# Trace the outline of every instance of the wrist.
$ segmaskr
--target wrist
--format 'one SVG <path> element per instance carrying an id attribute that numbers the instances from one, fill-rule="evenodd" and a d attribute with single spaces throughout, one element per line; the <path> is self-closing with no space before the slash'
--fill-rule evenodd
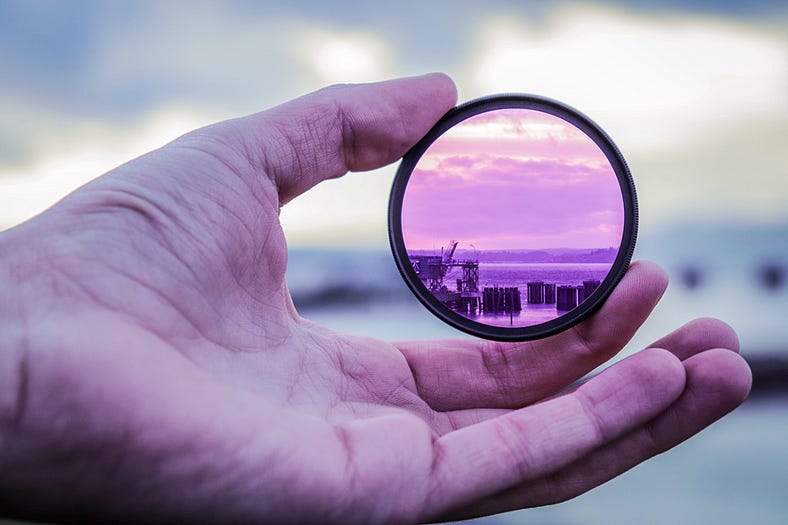
<path id="1" fill-rule="evenodd" d="M 9 430 L 17 426 L 23 406 L 26 383 L 26 377 L 24 349 L 27 330 L 27 312 L 30 305 L 21 297 L 24 287 L 24 271 L 23 256 L 14 238 L 13 230 L 0 233 L 0 445 L 4 450 L 3 437 Z"/>
<path id="2" fill-rule="evenodd" d="M 30 420 L 39 418 L 31 408 L 35 405 L 32 384 L 36 377 L 31 369 L 36 335 L 32 330 L 42 330 L 41 313 L 49 295 L 42 286 L 46 273 L 43 255 L 30 240 L 39 238 L 28 223 L 8 231 L 0 232 L 0 473 L 0 517 L 25 516 L 33 498 L 40 504 L 45 500 L 30 491 L 29 480 L 45 475 L 46 469 L 42 463 L 41 433 L 30 431 Z"/>

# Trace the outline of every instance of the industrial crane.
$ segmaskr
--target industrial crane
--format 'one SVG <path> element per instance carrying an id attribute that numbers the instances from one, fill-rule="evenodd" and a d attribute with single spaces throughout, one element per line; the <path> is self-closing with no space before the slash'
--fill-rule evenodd
<path id="1" fill-rule="evenodd" d="M 452 268 L 459 267 L 463 270 L 463 279 L 457 279 L 457 291 L 470 292 L 478 292 L 478 261 L 458 261 L 453 258 L 459 242 L 451 239 L 446 247 L 441 249 L 441 255 L 414 255 L 410 257 L 412 266 L 423 283 L 433 292 L 447 291 L 447 287 L 443 283 L 445 277 Z"/>

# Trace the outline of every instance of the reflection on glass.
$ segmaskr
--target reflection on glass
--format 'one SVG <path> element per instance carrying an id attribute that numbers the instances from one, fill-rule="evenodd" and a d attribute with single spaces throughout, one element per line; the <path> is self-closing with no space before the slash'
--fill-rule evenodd
<path id="1" fill-rule="evenodd" d="M 464 316 L 487 325 L 507 327 L 531 326 L 552 320 L 581 304 L 603 282 L 617 255 L 623 234 L 624 209 L 620 187 L 612 166 L 598 146 L 577 127 L 551 114 L 525 109 L 506 109 L 486 112 L 463 121 L 446 132 L 429 147 L 411 174 L 404 197 L 401 216 L 404 242 L 414 270 L 425 287 L 443 304 Z"/>

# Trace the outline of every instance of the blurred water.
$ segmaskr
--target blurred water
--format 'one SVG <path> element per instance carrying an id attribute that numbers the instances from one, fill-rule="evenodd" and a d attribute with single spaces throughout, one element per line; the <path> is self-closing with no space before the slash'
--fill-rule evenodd
<path id="1" fill-rule="evenodd" d="M 704 228 L 689 228 L 671 231 L 658 235 L 642 236 L 638 241 L 635 257 L 655 260 L 670 273 L 671 285 L 657 309 L 641 333 L 651 337 L 680 325 L 688 319 L 701 316 L 711 316 L 721 318 L 733 326 L 739 335 L 744 355 L 759 356 L 770 354 L 788 355 L 788 228 L 741 229 L 733 227 Z M 646 339 L 636 338 L 637 344 L 647 344 Z"/>
<path id="2" fill-rule="evenodd" d="M 739 230 L 723 229 L 673 231 L 658 235 L 643 236 L 639 239 L 635 257 L 654 260 L 670 273 L 671 285 L 653 314 L 637 334 L 626 353 L 639 349 L 694 317 L 711 316 L 723 319 L 734 327 L 739 335 L 744 355 L 788 354 L 788 233 L 788 229 Z M 307 309 L 310 317 L 326 317 L 351 332 L 366 331 L 368 326 L 377 326 L 377 316 L 384 315 L 388 327 L 374 334 L 386 338 L 407 338 L 413 329 L 423 336 L 440 335 L 462 336 L 457 331 L 447 330 L 413 299 L 398 273 L 391 256 L 387 251 L 291 250 L 287 278 L 296 302 Z M 395 325 L 395 316 L 407 316 Z"/>
<path id="3" fill-rule="evenodd" d="M 526 281 L 540 281 L 562 285 L 582 285 L 583 281 L 595 279 L 600 281 L 604 279 L 611 265 L 606 263 L 480 263 L 480 276 L 479 280 L 481 286 L 517 286 L 524 290 Z M 452 273 L 448 273 L 447 278 L 451 282 Z"/>
<path id="4" fill-rule="evenodd" d="M 748 524 L 780 524 L 788 522 L 788 397 L 760 396 L 747 401 L 744 406 L 687 443 L 582 496 L 561 505 L 521 511 L 479 520 L 485 523 L 515 524 L 535 523 L 552 525 L 637 523 Z M 682 232 L 642 239 L 637 254 L 656 260 L 671 273 L 672 284 L 659 307 L 624 353 L 632 352 L 694 317 L 708 315 L 720 317 L 731 323 L 740 334 L 745 357 L 785 356 L 788 337 L 788 284 L 781 274 L 788 265 L 788 236 L 784 230 L 749 232 Z M 447 337 L 468 337 L 438 321 L 412 297 L 397 272 L 390 254 L 384 251 L 293 251 L 290 255 L 288 282 L 302 315 L 340 330 L 392 340 Z"/>

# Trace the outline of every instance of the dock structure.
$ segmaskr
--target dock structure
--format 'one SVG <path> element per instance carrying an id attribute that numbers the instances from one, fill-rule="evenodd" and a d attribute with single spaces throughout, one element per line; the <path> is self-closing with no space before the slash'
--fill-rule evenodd
<path id="1" fill-rule="evenodd" d="M 579 304 L 583 302 L 586 298 L 585 291 L 585 289 L 583 285 L 577 285 L 575 287 L 577 291 L 577 304 Z"/>
<path id="2" fill-rule="evenodd" d="M 555 289 L 555 297 L 556 309 L 559 311 L 567 311 L 576 307 L 588 298 L 600 285 L 600 280 L 584 280 L 582 284 L 573 286 L 567 285 L 558 285 Z M 554 287 L 557 285 L 545 285 Z M 546 291 L 545 295 L 549 295 Z"/>
<path id="3" fill-rule="evenodd" d="M 482 307 L 484 312 L 493 313 L 521 312 L 522 307 L 520 291 L 518 287 L 485 287 L 482 294 Z"/>
<path id="4" fill-rule="evenodd" d="M 462 313 L 474 313 L 482 310 L 482 294 L 478 289 L 479 273 L 479 260 L 457 260 L 453 258 L 458 242 L 452 240 L 445 251 L 442 250 L 442 255 L 410 255 L 410 260 L 413 270 L 422 282 L 438 300 L 453 310 Z M 449 272 L 458 267 L 462 272 L 462 277 L 454 279 L 455 290 L 451 290 L 444 284 L 444 280 Z"/>
<path id="5" fill-rule="evenodd" d="M 544 304 L 556 304 L 556 283 L 545 283 L 544 288 Z"/>
<path id="6" fill-rule="evenodd" d="M 539 280 L 527 281 L 522 295 L 518 287 L 496 286 L 487 286 L 480 290 L 479 285 L 479 260 L 458 260 L 453 258 L 458 241 L 451 241 L 447 249 L 442 251 L 442 255 L 428 255 L 414 254 L 409 256 L 413 270 L 422 282 L 439 301 L 454 311 L 467 314 L 486 313 L 496 314 L 522 312 L 524 303 L 535 305 L 554 305 L 557 312 L 565 312 L 575 308 L 594 293 L 601 284 L 599 280 L 583 280 L 581 284 L 562 284 L 546 282 Z M 458 268 L 462 271 L 462 277 L 457 276 L 451 280 L 447 279 L 449 272 Z M 448 288 L 450 282 L 453 289 Z"/>
<path id="7" fill-rule="evenodd" d="M 478 311 L 482 311 L 481 293 L 441 292 L 434 294 L 445 304 L 454 311 L 461 313 L 474 314 Z"/>
<path id="8" fill-rule="evenodd" d="M 577 288 L 574 286 L 561 285 L 556 287 L 556 309 L 559 311 L 568 311 L 574 309 L 577 305 Z"/>
<path id="9" fill-rule="evenodd" d="M 545 304 L 545 283 L 542 281 L 531 281 L 526 284 L 527 290 L 527 300 L 528 304 Z"/>
<path id="10" fill-rule="evenodd" d="M 546 283 L 542 281 L 531 281 L 526 283 L 527 289 L 527 300 L 528 304 L 556 304 L 556 283 Z"/>
<path id="11" fill-rule="evenodd" d="M 601 284 L 599 280 L 584 280 L 583 282 L 584 294 L 584 298 L 588 298 Z"/>

